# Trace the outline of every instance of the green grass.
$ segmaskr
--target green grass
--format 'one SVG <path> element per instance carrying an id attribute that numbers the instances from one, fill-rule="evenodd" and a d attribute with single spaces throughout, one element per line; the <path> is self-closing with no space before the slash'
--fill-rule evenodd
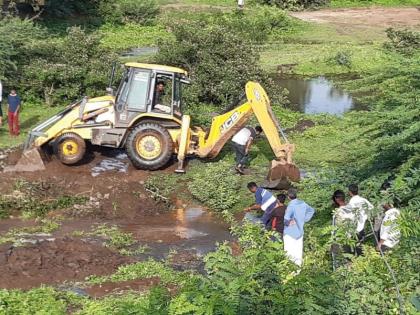
<path id="1" fill-rule="evenodd" d="M 324 43 L 308 44 L 310 43 L 285 43 L 283 44 L 273 44 L 267 47 L 261 54 L 261 63 L 263 68 L 271 72 L 276 71 L 278 65 L 285 64 L 297 64 L 293 71 L 298 74 L 311 76 L 325 74 L 362 73 L 371 72 L 381 67 L 386 63 L 392 62 L 392 58 L 384 52 L 380 44 L 370 45 L 356 45 L 352 44 Z M 351 59 L 351 67 L 342 66 L 331 61 L 338 53 L 345 53 L 350 55 Z"/>
<path id="2" fill-rule="evenodd" d="M 29 131 L 36 125 L 60 111 L 64 107 L 47 107 L 40 104 L 26 103 L 24 99 L 19 118 L 21 131 L 19 137 L 12 137 L 9 135 L 7 121 L 6 122 L 7 111 L 4 104 L 2 105 L 3 111 L 3 127 L 0 128 L 0 148 L 12 147 L 20 144 L 24 142 L 27 136 Z"/>
<path id="3" fill-rule="evenodd" d="M 334 8 L 346 8 L 357 7 L 380 6 L 387 6 L 391 7 L 406 6 L 413 6 L 418 5 L 420 4 L 420 0 L 368 0 L 364 1 L 362 0 L 332 0 L 330 6 Z"/>
<path id="4" fill-rule="evenodd" d="M 110 25 L 106 24 L 101 27 L 98 32 L 103 36 L 102 41 L 102 46 L 105 48 L 111 49 L 115 51 L 123 51 L 131 48 L 156 46 L 159 41 L 167 39 L 171 37 L 171 35 L 162 25 L 154 26 L 144 26 L 133 24 L 128 24 L 120 26 Z"/>
<path id="5" fill-rule="evenodd" d="M 268 44 L 261 48 L 261 63 L 263 68 L 271 72 L 275 72 L 278 65 L 285 64 L 297 64 L 294 69 L 294 73 L 304 75 L 311 76 L 325 74 L 364 73 L 372 72 L 385 65 L 391 63 L 395 56 L 386 52 L 383 48 L 383 43 L 386 39 L 385 33 L 384 29 L 374 28 L 360 28 L 349 25 L 337 26 L 304 22 L 295 20 L 294 25 L 288 32 L 281 32 L 273 34 Z M 339 53 L 349 55 L 351 60 L 351 66 L 343 66 L 338 64 L 333 61 L 334 57 Z"/>

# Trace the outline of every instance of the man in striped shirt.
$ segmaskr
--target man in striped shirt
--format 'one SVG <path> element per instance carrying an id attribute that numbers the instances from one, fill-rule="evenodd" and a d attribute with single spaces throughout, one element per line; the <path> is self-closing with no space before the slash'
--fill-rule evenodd
<path id="1" fill-rule="evenodd" d="M 244 217 L 248 220 L 255 223 L 259 223 L 263 224 L 267 228 L 269 228 L 269 224 L 271 217 L 271 213 L 277 204 L 277 200 L 275 196 L 269 191 L 263 188 L 257 186 L 256 182 L 251 182 L 246 185 L 250 191 L 255 194 L 256 203 L 250 207 L 246 208 L 245 211 L 258 210 L 262 210 L 264 213 L 262 217 L 258 218 L 248 212 Z"/>

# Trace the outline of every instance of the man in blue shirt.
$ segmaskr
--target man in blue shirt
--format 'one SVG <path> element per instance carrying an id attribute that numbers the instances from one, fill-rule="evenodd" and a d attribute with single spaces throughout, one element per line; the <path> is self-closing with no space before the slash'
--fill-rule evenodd
<path id="1" fill-rule="evenodd" d="M 284 250 L 290 259 L 299 266 L 301 266 L 303 261 L 303 246 L 304 224 L 310 220 L 316 211 L 302 200 L 297 199 L 297 190 L 291 187 L 288 191 L 288 197 L 290 200 L 285 213 L 284 220 L 285 225 L 284 230 Z"/>
<path id="2" fill-rule="evenodd" d="M 15 90 L 11 90 L 11 92 L 8 97 L 8 119 L 9 129 L 10 135 L 14 136 L 18 136 L 19 134 L 19 111 L 21 104 L 21 100 L 19 96 L 17 95 Z"/>
<path id="3" fill-rule="evenodd" d="M 256 182 L 251 182 L 246 185 L 250 191 L 255 194 L 255 198 L 256 202 L 253 206 L 246 208 L 245 211 L 258 210 L 262 210 L 264 213 L 262 218 L 258 218 L 248 212 L 244 217 L 248 220 L 255 223 L 259 223 L 263 224 L 267 229 L 271 218 L 271 213 L 277 205 L 277 200 L 275 196 L 271 192 L 267 190 L 257 186 Z"/>

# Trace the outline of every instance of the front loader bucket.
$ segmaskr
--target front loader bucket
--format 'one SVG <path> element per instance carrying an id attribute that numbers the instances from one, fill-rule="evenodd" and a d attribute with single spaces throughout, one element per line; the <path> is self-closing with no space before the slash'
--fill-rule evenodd
<path id="1" fill-rule="evenodd" d="M 261 185 L 266 188 L 277 189 L 286 189 L 290 187 L 292 182 L 296 182 L 300 180 L 300 172 L 298 168 L 294 164 L 285 162 L 286 161 L 280 161 L 272 160 L 270 164 L 269 170 L 266 181 Z"/>
<path id="2" fill-rule="evenodd" d="M 45 170 L 45 166 L 40 151 L 35 147 L 30 149 L 23 151 L 22 155 L 16 165 L 11 166 L 7 166 L 4 168 L 4 172 L 32 172 Z"/>

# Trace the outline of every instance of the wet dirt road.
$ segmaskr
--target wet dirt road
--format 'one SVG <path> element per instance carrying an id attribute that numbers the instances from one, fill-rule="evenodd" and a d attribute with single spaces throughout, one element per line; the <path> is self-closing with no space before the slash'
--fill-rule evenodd
<path id="1" fill-rule="evenodd" d="M 87 206 L 75 206 L 70 210 L 57 209 L 48 213 L 46 219 L 59 221 L 59 228 L 51 233 L 38 233 L 20 236 L 21 246 L 16 247 L 10 241 L 0 245 L 0 288 L 22 288 L 26 289 L 44 284 L 58 285 L 64 281 L 71 282 L 83 280 L 87 276 L 95 274 L 103 275 L 112 273 L 121 265 L 151 258 L 161 260 L 170 256 L 170 265 L 179 270 L 193 269 L 202 270 L 202 256 L 216 247 L 216 243 L 231 239 L 228 227 L 222 220 L 204 209 L 173 198 L 173 204 L 182 205 L 169 210 L 166 206 L 151 199 L 143 185 L 150 172 L 135 170 L 121 152 L 106 150 L 96 153 L 79 166 L 65 166 L 55 160 L 47 163 L 45 171 L 32 173 L 8 173 L 0 183 L 0 189 L 4 195 L 18 194 L 23 181 L 27 183 L 35 183 L 43 188 L 42 199 L 52 199 L 61 194 L 88 197 Z M 76 232 L 88 233 L 101 224 L 117 226 L 120 230 L 131 234 L 136 242 L 136 246 L 142 246 L 147 249 L 143 253 L 128 257 L 122 255 L 115 250 L 105 247 L 101 238 L 77 236 Z M 0 219 L 0 239 L 12 230 L 36 226 L 41 224 L 33 219 L 22 219 L 19 211 L 12 211 L 9 218 Z M 171 167 L 161 172 L 173 172 Z"/>

